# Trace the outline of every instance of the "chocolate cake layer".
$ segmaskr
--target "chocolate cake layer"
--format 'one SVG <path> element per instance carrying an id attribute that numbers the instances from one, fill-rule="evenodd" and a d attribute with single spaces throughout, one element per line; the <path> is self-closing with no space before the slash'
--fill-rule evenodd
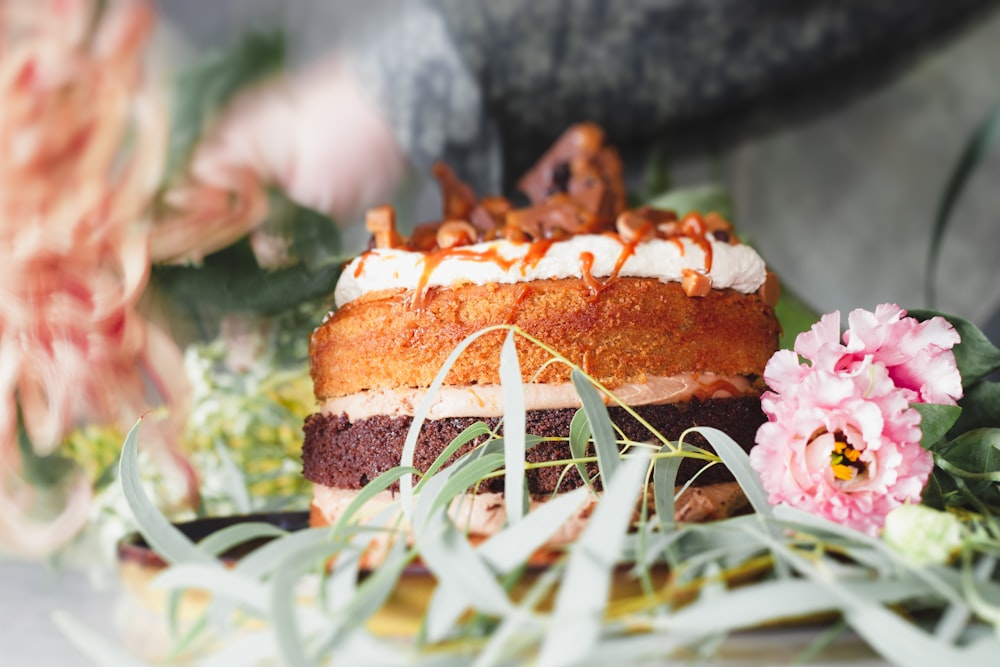
<path id="1" fill-rule="evenodd" d="M 309 481 L 334 488 L 359 489 L 383 472 L 399 464 L 405 438 L 412 421 L 409 417 L 378 416 L 351 422 L 344 416 L 317 414 L 309 415 L 304 424 L 303 473 Z M 725 432 L 746 450 L 752 446 L 757 428 L 765 421 L 758 397 L 737 397 L 676 404 L 643 406 L 633 408 L 651 426 L 671 440 L 676 440 L 684 430 L 694 426 L 712 426 Z M 419 437 L 413 464 L 418 470 L 426 470 L 446 446 L 467 427 L 480 420 L 495 428 L 500 419 L 466 417 L 426 421 Z M 584 483 L 573 466 L 567 473 L 563 465 L 529 470 L 526 474 L 530 493 L 541 494 L 569 490 Z M 527 433 L 543 437 L 567 437 L 575 408 L 527 412 Z M 630 441 L 653 440 L 648 430 L 620 407 L 610 407 L 609 412 L 612 420 Z M 541 443 L 529 449 L 525 457 L 531 462 L 554 461 L 572 458 L 567 441 Z M 705 485 L 734 479 L 723 465 L 713 465 L 695 478 L 693 485 Z M 685 483 L 704 466 L 704 461 L 687 459 L 681 463 L 677 483 Z M 486 481 L 481 489 L 485 491 L 503 491 L 502 477 Z M 689 443 L 711 449 L 703 439 L 695 435 L 688 439 Z M 449 463 L 478 444 L 481 440 L 464 446 Z M 589 466 L 591 476 L 597 473 L 596 463 Z"/>

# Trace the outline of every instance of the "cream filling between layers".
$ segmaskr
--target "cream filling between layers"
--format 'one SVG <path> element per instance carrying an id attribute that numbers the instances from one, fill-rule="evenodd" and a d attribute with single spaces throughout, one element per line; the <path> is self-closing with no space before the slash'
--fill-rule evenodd
<path id="1" fill-rule="evenodd" d="M 714 289 L 732 289 L 748 294 L 756 291 L 766 280 L 766 266 L 759 254 L 749 246 L 717 241 L 709 234 L 704 241 L 710 246 L 711 258 L 699 243 L 689 238 L 654 239 L 632 246 L 624 243 L 614 234 L 583 234 L 547 245 L 502 240 L 485 242 L 430 254 L 393 248 L 373 249 L 354 259 L 343 271 L 335 289 L 335 304 L 340 307 L 372 291 L 392 289 L 414 290 L 420 287 L 445 287 L 462 284 L 511 284 L 541 280 L 580 277 L 585 271 L 597 279 L 614 275 L 658 279 L 664 282 L 681 282 L 686 271 L 697 271 L 710 277 Z M 593 261 L 585 269 L 584 256 Z"/>
<path id="2" fill-rule="evenodd" d="M 705 373 L 668 376 L 650 376 L 645 383 L 630 383 L 615 387 L 612 391 L 619 400 L 630 406 L 664 404 L 688 401 L 692 399 L 726 398 L 744 395 L 751 391 L 751 383 L 746 377 Z M 361 392 L 346 396 L 326 399 L 320 405 L 320 412 L 335 415 L 346 414 L 349 420 L 356 421 L 375 416 L 413 416 L 427 395 L 427 389 L 384 389 Z M 501 385 L 467 385 L 442 387 L 435 392 L 426 417 L 432 420 L 454 417 L 498 417 L 504 414 L 503 389 Z M 579 397 L 573 383 L 545 384 L 527 383 L 523 385 L 526 410 L 547 410 L 582 407 Z"/>

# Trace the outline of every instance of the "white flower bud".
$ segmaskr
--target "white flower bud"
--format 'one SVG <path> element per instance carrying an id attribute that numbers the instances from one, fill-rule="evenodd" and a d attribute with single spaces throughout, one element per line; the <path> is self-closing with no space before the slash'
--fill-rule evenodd
<path id="1" fill-rule="evenodd" d="M 961 545 L 964 531 L 961 521 L 952 513 L 939 511 L 922 505 L 904 504 L 891 511 L 886 517 L 883 538 L 890 547 L 899 553 L 910 563 L 917 566 L 947 563 Z"/>

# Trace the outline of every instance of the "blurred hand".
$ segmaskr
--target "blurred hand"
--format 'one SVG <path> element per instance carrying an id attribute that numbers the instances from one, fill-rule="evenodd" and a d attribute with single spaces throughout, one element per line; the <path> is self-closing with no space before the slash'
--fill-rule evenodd
<path id="1" fill-rule="evenodd" d="M 150 242 L 155 261 L 197 258 L 222 248 L 254 229 L 266 216 L 265 190 L 268 185 L 278 185 L 291 199 L 329 215 L 344 225 L 367 208 L 388 198 L 405 171 L 406 157 L 377 109 L 367 101 L 345 64 L 334 56 L 301 73 L 268 82 L 237 97 L 201 143 L 192 162 L 189 182 L 166 197 L 172 212 L 157 227 Z"/>

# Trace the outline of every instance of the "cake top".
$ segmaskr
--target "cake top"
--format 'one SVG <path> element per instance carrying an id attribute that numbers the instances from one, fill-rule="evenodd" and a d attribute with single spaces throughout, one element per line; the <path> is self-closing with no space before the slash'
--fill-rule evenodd
<path id="1" fill-rule="evenodd" d="M 428 288 L 465 284 L 512 283 L 572 277 L 581 278 L 595 294 L 618 275 L 680 282 L 688 296 L 703 296 L 713 289 L 733 289 L 746 293 L 764 289 L 768 278 L 765 264 L 756 251 L 740 242 L 728 221 L 717 214 L 678 213 L 649 207 L 628 208 L 618 151 L 604 144 L 604 132 L 592 123 L 571 126 L 518 184 L 531 203 L 519 209 L 502 196 L 480 198 L 445 165 L 439 162 L 433 169 L 442 191 L 443 219 L 418 225 L 408 239 L 398 232 L 392 207 L 384 206 L 370 210 L 365 223 L 372 236 L 369 250 L 346 266 L 334 293 L 338 308 L 372 291 L 391 289 L 413 290 L 416 306 Z"/>

